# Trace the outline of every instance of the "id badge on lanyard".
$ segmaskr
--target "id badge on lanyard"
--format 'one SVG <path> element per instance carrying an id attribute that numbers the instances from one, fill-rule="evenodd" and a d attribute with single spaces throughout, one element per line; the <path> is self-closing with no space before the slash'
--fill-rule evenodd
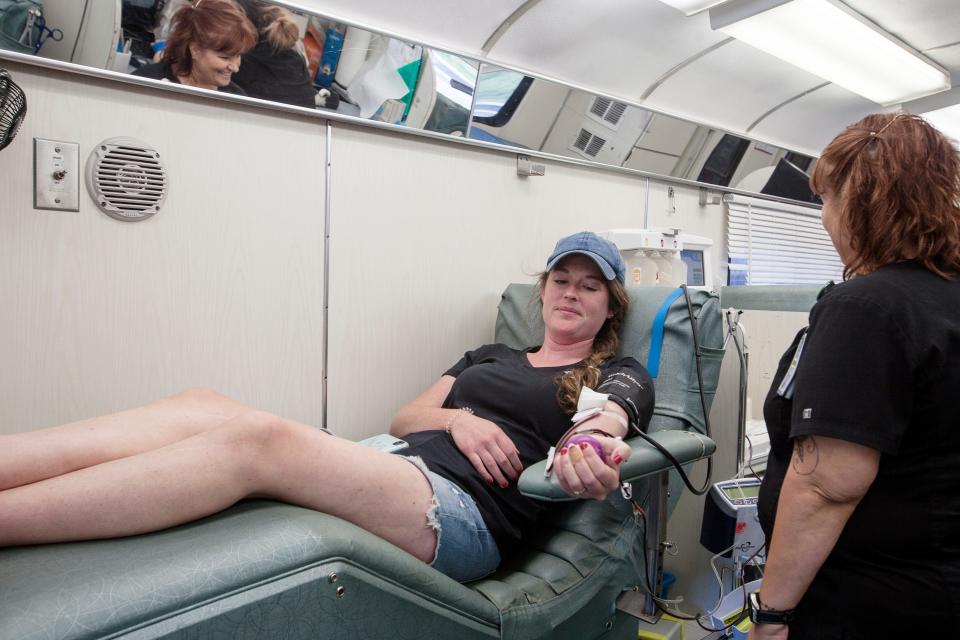
<path id="1" fill-rule="evenodd" d="M 804 333 L 799 342 L 788 369 L 785 374 L 777 390 L 778 395 L 786 399 L 792 399 L 794 392 L 796 371 L 802 354 L 806 338 L 808 334 Z"/>

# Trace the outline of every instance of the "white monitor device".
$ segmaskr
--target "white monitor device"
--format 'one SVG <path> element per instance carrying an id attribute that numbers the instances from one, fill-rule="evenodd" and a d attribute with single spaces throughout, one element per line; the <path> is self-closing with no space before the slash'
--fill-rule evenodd
<path id="1" fill-rule="evenodd" d="M 623 256 L 627 267 L 628 275 L 627 282 L 634 284 L 651 284 L 655 281 L 661 285 L 674 287 L 684 283 L 690 288 L 712 290 L 715 282 L 711 258 L 712 240 L 706 237 L 680 233 L 676 230 L 666 230 L 635 228 L 617 228 L 597 233 L 615 244 Z M 680 274 L 672 273 L 670 279 L 630 277 L 652 267 L 649 258 L 666 259 L 674 266 L 673 271 L 681 268 Z"/>
<path id="2" fill-rule="evenodd" d="M 705 237 L 688 234 L 678 234 L 677 239 L 679 243 L 681 260 L 687 265 L 687 278 L 686 283 L 688 287 L 710 290 L 714 288 L 714 275 L 711 257 L 712 240 Z"/>

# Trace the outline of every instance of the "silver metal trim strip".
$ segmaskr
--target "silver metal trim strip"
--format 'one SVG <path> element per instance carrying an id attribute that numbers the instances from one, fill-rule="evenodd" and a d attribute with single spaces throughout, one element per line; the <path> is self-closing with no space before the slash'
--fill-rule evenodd
<path id="1" fill-rule="evenodd" d="M 328 119 L 326 125 L 325 156 L 325 190 L 324 209 L 323 272 L 322 279 L 323 283 L 322 342 L 322 408 L 321 427 L 329 430 L 328 423 L 328 370 L 329 348 L 329 300 L 330 278 L 330 238 L 331 216 L 332 166 L 332 138 L 333 126 Z"/>
<path id="2" fill-rule="evenodd" d="M 783 107 L 803 97 L 831 84 L 831 82 L 825 82 L 812 88 L 802 92 L 780 103 L 764 113 L 746 128 L 746 132 L 748 133 L 766 118 Z"/>
<path id="3" fill-rule="evenodd" d="M 539 0 L 527 0 L 509 15 L 488 38 L 481 47 L 480 51 L 484 56 L 488 55 L 490 51 L 514 24 L 536 5 L 541 1 Z"/>
<path id="4" fill-rule="evenodd" d="M 646 99 L 667 80 L 676 73 L 692 63 L 721 47 L 733 41 L 734 38 L 728 37 L 689 57 L 663 74 L 648 87 L 641 95 L 639 99 L 642 101 Z"/>

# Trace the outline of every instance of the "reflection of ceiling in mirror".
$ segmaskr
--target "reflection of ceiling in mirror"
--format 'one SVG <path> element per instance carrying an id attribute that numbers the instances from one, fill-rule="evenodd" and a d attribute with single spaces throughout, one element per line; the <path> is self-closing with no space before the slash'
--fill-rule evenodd
<path id="1" fill-rule="evenodd" d="M 399 34 L 412 39 L 466 53 L 479 53 L 484 42 L 513 11 L 524 4 L 524 0 L 502 0 L 478 3 L 474 0 L 428 0 L 362 0 L 295 0 L 295 4 L 319 13 L 342 17 L 384 31 Z"/>
<path id="2" fill-rule="evenodd" d="M 761 74 L 749 84 L 731 91 L 728 65 L 719 64 L 720 73 L 708 66 L 695 72 L 690 69 L 673 70 L 686 61 L 697 59 L 704 51 L 718 44 L 717 53 L 727 48 L 728 37 L 710 29 L 707 13 L 689 17 L 657 0 L 605 0 L 589 3 L 572 0 L 509 2 L 477 11 L 475 4 L 457 0 L 441 3 L 413 3 L 407 0 L 375 0 L 359 3 L 342 0 L 304 2 L 300 4 L 406 35 L 477 56 L 489 36 L 497 32 L 499 37 L 485 57 L 522 69 L 530 69 L 546 76 L 637 102 L 649 92 L 646 102 L 653 108 L 742 133 L 759 116 L 798 90 L 810 89 L 802 79 L 790 84 L 780 68 L 759 65 Z M 772 141 L 784 141 L 809 153 L 814 151 L 812 145 L 804 144 L 794 128 L 786 139 L 779 130 Z M 482 116 L 496 107 L 497 91 L 492 88 L 481 102 Z M 705 95 L 710 97 L 711 111 L 704 113 Z M 712 101 L 721 100 L 720 111 L 714 111 Z M 757 68 L 755 56 L 743 59 Z M 458 20 L 459 14 L 472 16 L 470 21 Z M 700 78 L 708 80 L 706 88 L 699 87 Z M 507 22 L 513 10 L 524 8 Z M 742 76 L 751 79 L 750 70 Z"/>
<path id="3" fill-rule="evenodd" d="M 580 160 L 586 160 L 736 189 L 757 191 L 766 185 L 766 180 L 743 178 L 767 167 L 766 179 L 787 152 L 776 146 L 725 133 L 719 130 L 657 113 L 604 96 L 571 89 L 565 85 L 527 76 L 516 71 L 485 64 L 481 66 L 472 127 L 469 136 L 473 138 Z"/>
<path id="4" fill-rule="evenodd" d="M 813 154 L 844 125 L 880 108 L 843 89 L 821 100 L 803 94 L 825 82 L 758 50 L 752 50 L 711 28 L 707 11 L 689 16 L 659 0 L 549 0 L 513 0 L 478 4 L 473 0 L 426 2 L 419 0 L 314 0 L 303 3 L 319 10 L 333 12 L 472 55 L 479 55 L 490 36 L 498 35 L 483 58 L 629 101 L 641 102 L 654 108 L 747 135 L 752 134 L 779 145 Z M 960 72 L 960 47 L 948 47 L 960 27 L 960 12 L 955 11 L 956 0 L 929 0 L 907 3 L 897 0 L 849 0 L 848 5 L 956 74 Z"/>

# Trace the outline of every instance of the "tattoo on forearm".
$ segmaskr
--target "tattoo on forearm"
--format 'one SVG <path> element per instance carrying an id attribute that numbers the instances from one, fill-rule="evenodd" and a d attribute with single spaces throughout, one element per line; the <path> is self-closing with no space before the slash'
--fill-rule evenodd
<path id="1" fill-rule="evenodd" d="M 794 448 L 793 463 L 794 471 L 800 475 L 809 475 L 817 468 L 819 461 L 819 453 L 816 441 L 814 436 L 799 436 L 794 441 Z"/>

